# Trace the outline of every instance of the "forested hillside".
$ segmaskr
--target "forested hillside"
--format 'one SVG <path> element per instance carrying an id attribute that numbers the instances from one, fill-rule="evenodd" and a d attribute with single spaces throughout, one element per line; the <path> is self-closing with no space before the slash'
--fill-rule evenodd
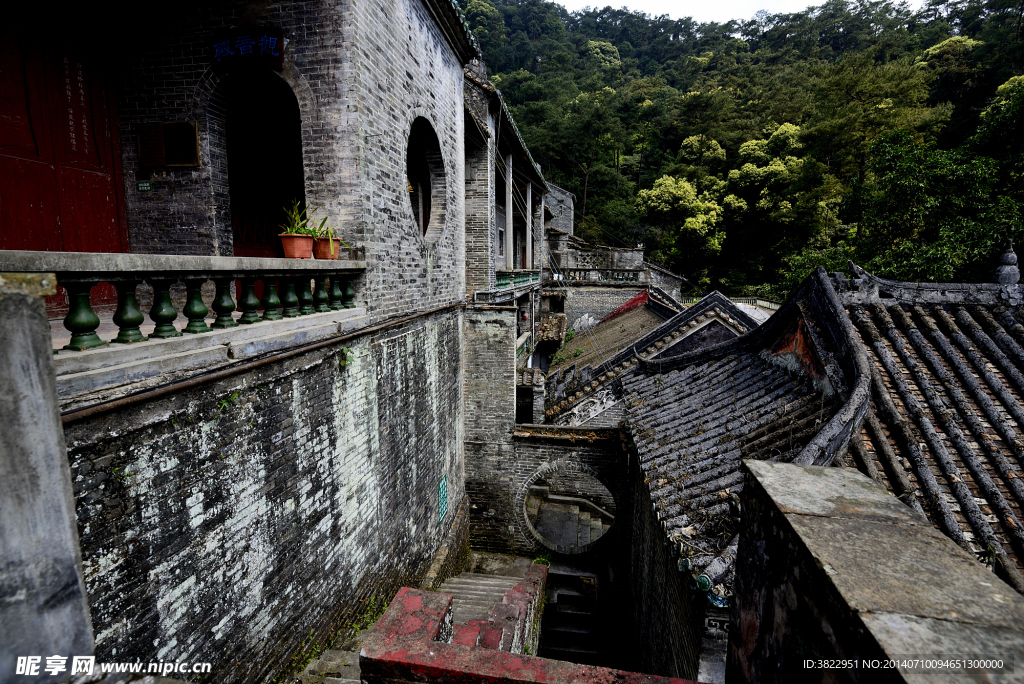
<path id="1" fill-rule="evenodd" d="M 464 11 L 481 44 L 493 81 L 502 91 L 533 154 L 549 180 L 576 193 L 578 232 L 588 240 L 622 247 L 644 242 L 653 259 L 678 270 L 705 288 L 781 296 L 820 262 L 830 270 L 844 270 L 848 258 L 879 274 L 902 279 L 990 281 L 993 255 L 1006 235 L 1023 238 L 1024 173 L 1024 0 L 932 0 L 920 13 L 890 2 L 832 0 L 800 14 L 759 14 L 751 20 L 704 24 L 607 8 L 574 13 L 545 0 L 462 0 Z"/>

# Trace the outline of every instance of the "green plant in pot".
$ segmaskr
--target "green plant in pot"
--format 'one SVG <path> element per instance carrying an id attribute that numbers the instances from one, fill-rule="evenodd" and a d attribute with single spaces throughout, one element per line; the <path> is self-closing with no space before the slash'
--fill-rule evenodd
<path id="1" fill-rule="evenodd" d="M 285 258 L 311 259 L 313 254 L 314 236 L 307 213 L 307 209 L 299 200 L 295 200 L 291 206 L 285 208 L 285 222 L 280 225 L 281 232 L 280 236 L 284 250 Z"/>
<path id="2" fill-rule="evenodd" d="M 350 247 L 335 234 L 336 227 L 327 225 L 327 217 L 323 217 L 318 223 L 312 223 L 312 233 L 315 237 L 315 242 L 314 251 L 316 259 L 320 259 L 335 260 L 339 258 L 340 250 L 341 245 L 346 248 Z"/>

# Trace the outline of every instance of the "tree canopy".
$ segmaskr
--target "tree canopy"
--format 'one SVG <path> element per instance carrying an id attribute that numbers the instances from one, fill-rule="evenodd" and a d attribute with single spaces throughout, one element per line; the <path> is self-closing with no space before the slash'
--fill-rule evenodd
<path id="1" fill-rule="evenodd" d="M 781 296 L 818 264 L 839 270 L 849 258 L 885 276 L 929 280 L 988 280 L 997 245 L 1007 237 L 1024 238 L 1021 209 L 1024 198 L 1024 45 L 1022 0 L 931 0 L 918 12 L 887 0 L 832 0 L 792 15 L 759 12 L 752 19 L 706 24 L 606 7 L 571 13 L 546 0 L 463 0 L 463 9 L 480 42 L 493 82 L 501 89 L 532 152 L 548 179 L 576 194 L 577 229 L 588 241 L 631 247 L 643 242 L 652 258 L 709 288 Z"/>

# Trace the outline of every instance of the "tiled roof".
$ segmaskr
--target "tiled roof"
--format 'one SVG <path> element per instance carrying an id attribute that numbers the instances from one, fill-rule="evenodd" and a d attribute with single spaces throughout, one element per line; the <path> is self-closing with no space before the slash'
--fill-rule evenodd
<path id="1" fill-rule="evenodd" d="M 1012 302 L 1017 286 L 1005 289 L 997 285 L 953 289 L 942 285 L 906 287 L 872 277 L 861 271 L 857 290 L 845 294 L 850 315 L 871 358 L 872 388 L 870 409 L 861 432 L 850 447 L 858 468 L 887 488 L 1023 593 L 1021 572 L 1024 555 L 1024 527 L 1021 523 L 1024 503 L 1024 400 L 1024 330 L 1018 318 L 1022 310 Z"/>
<path id="2" fill-rule="evenodd" d="M 820 268 L 769 321 L 750 334 L 702 352 L 650 359 L 623 379 L 632 434 L 657 516 L 678 557 L 679 570 L 692 574 L 695 586 L 720 606 L 729 596 L 739 512 L 736 492 L 744 486 L 737 467 L 741 458 L 855 466 L 883 485 L 1023 593 L 1024 528 L 1021 523 L 1024 504 L 1024 289 L 1003 272 L 1000 284 L 931 284 L 894 282 L 877 278 L 850 264 L 855 277 L 851 288 L 840 273 L 829 279 Z M 1004 270 L 1016 263 L 1015 257 L 1004 255 Z"/>
<path id="3" fill-rule="evenodd" d="M 549 376 L 552 385 L 557 388 L 546 414 L 549 421 L 577 425 L 576 417 L 567 414 L 597 391 L 616 384 L 625 373 L 631 372 L 638 358 L 647 359 L 700 349 L 734 338 L 757 326 L 756 322 L 720 293 L 713 292 L 666 321 L 663 317 L 645 330 L 639 325 L 633 326 L 633 322 L 641 316 L 640 309 L 632 309 L 603 321 L 593 331 L 617 331 L 617 342 L 611 350 L 598 338 L 603 354 L 584 355 L 553 367 Z M 660 316 L 674 307 L 682 307 L 667 295 L 653 289 L 648 295 L 650 299 L 643 308 Z M 606 399 L 613 401 L 621 400 L 621 387 L 616 386 Z"/>
<path id="4" fill-rule="evenodd" d="M 612 320 L 598 324 L 588 331 L 578 332 L 570 342 L 566 343 L 563 351 L 570 351 L 569 358 L 550 368 L 554 370 L 574 364 L 583 365 L 598 365 L 634 343 L 640 337 L 664 323 L 665 318 L 649 307 L 642 306 L 621 315 Z M 583 353 L 578 357 L 571 355 L 575 349 L 582 349 Z"/>
<path id="5" fill-rule="evenodd" d="M 857 340 L 823 271 L 810 278 L 768 322 L 747 335 L 711 348 L 674 356 L 660 353 L 622 379 L 632 436 L 656 514 L 684 572 L 692 574 L 695 587 L 717 605 L 724 605 L 731 594 L 732 568 L 739 526 L 738 492 L 744 487 L 739 460 L 747 458 L 826 465 L 831 463 L 855 427 L 859 397 L 867 396 L 865 357 L 846 359 L 818 350 L 849 348 Z"/>

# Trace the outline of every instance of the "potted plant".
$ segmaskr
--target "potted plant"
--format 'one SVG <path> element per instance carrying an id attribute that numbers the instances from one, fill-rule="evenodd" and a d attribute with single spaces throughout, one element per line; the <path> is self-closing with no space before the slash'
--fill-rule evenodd
<path id="1" fill-rule="evenodd" d="M 338 260 L 341 246 L 348 248 L 349 246 L 334 234 L 335 227 L 327 226 L 327 217 L 323 217 L 318 224 L 313 224 L 311 229 L 315 238 L 314 253 L 316 259 Z"/>
<path id="2" fill-rule="evenodd" d="M 311 259 L 312 255 L 314 239 L 305 207 L 301 206 L 299 200 L 295 200 L 290 208 L 285 208 L 286 221 L 280 227 L 282 231 L 279 236 L 282 241 L 285 258 Z"/>

